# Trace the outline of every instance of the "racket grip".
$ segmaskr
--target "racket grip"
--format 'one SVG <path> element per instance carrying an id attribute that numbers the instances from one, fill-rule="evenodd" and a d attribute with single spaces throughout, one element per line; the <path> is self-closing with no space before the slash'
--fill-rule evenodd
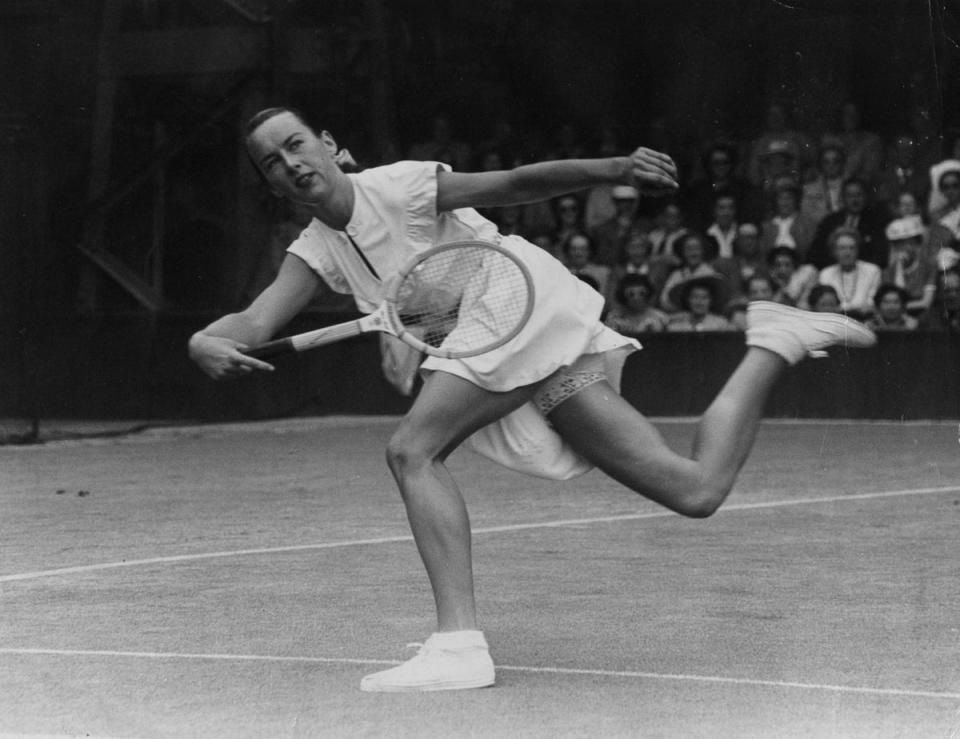
<path id="1" fill-rule="evenodd" d="M 275 340 L 252 347 L 243 352 L 248 356 L 259 359 L 265 359 L 292 353 L 296 351 L 293 343 L 289 337 Z"/>

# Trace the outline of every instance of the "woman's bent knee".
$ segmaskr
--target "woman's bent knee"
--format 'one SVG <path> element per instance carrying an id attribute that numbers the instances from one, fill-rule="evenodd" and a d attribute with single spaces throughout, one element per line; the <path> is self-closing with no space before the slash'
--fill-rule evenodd
<path id="1" fill-rule="evenodd" d="M 713 515 L 720 507 L 729 493 L 732 486 L 721 485 L 723 486 L 704 486 L 693 489 L 680 495 L 676 501 L 676 505 L 671 507 L 675 512 L 690 518 L 707 518 Z"/>

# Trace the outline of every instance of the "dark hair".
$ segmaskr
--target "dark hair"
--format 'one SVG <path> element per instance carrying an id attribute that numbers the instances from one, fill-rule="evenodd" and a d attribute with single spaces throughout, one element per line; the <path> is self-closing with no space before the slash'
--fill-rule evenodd
<path id="1" fill-rule="evenodd" d="M 713 155 L 717 153 L 721 153 L 726 155 L 730 161 L 730 165 L 735 169 L 738 164 L 738 153 L 737 148 L 734 144 L 724 141 L 718 141 L 709 146 L 704 153 L 701 159 L 702 166 L 705 171 L 709 173 Z"/>
<path id="2" fill-rule="evenodd" d="M 794 248 L 782 245 L 773 248 L 768 252 L 767 259 L 768 264 L 772 267 L 778 256 L 787 256 L 791 259 L 795 266 L 799 265 L 799 256 Z"/>
<path id="3" fill-rule="evenodd" d="M 278 115 L 288 113 L 292 114 L 304 125 L 314 131 L 313 127 L 307 121 L 300 111 L 293 108 L 280 106 L 263 109 L 248 119 L 244 127 L 244 133 L 245 137 L 249 137 L 255 130 L 268 120 Z"/>
<path id="4" fill-rule="evenodd" d="M 816 284 L 810 291 L 808 298 L 808 302 L 811 308 L 815 306 L 822 296 L 826 294 L 831 294 L 836 298 L 838 303 L 840 302 L 839 294 L 833 286 L 824 284 Z"/>
<path id="5" fill-rule="evenodd" d="M 616 289 L 615 296 L 618 303 L 625 304 L 626 300 L 625 294 L 627 289 L 634 287 L 642 287 L 646 289 L 648 298 L 653 298 L 655 290 L 652 283 L 647 276 L 639 274 L 626 274 L 620 281 Z"/>
<path id="6" fill-rule="evenodd" d="M 904 289 L 892 283 L 884 283 L 878 288 L 874 298 L 874 304 L 878 309 L 884 297 L 891 292 L 897 294 L 905 308 L 910 296 L 908 292 Z"/>

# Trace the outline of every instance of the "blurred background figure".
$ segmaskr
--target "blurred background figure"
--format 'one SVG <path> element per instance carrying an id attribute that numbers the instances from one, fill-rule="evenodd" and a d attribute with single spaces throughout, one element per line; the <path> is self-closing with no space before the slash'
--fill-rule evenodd
<path id="1" fill-rule="evenodd" d="M 718 277 L 716 270 L 706 261 L 707 247 L 704 237 L 697 233 L 690 232 L 675 245 L 676 254 L 679 264 L 669 274 L 662 290 L 660 300 L 660 306 L 664 311 L 671 313 L 680 310 L 682 306 L 674 300 L 680 293 L 673 290 L 679 285 L 695 277 Z"/>
<path id="2" fill-rule="evenodd" d="M 767 106 L 764 120 L 765 130 L 750 143 L 746 167 L 746 176 L 753 186 L 764 188 L 770 178 L 780 173 L 791 173 L 796 177 L 798 173 L 804 171 L 812 147 L 809 137 L 792 127 L 787 109 L 784 105 L 774 102 Z M 770 158 L 779 158 L 775 162 Z"/>
<path id="3" fill-rule="evenodd" d="M 894 220 L 887 226 L 886 234 L 890 247 L 890 257 L 888 266 L 882 271 L 882 281 L 903 290 L 905 297 L 904 308 L 912 316 L 921 318 L 931 306 L 935 297 L 937 268 L 935 260 L 929 256 L 924 245 L 925 230 L 918 215 Z"/>
<path id="4" fill-rule="evenodd" d="M 811 290 L 818 284 L 819 274 L 815 267 L 806 263 L 800 263 L 797 252 L 792 248 L 780 245 L 769 252 L 767 258 L 771 277 L 778 282 L 779 288 L 777 295 L 777 301 L 803 309 L 809 309 L 809 298 Z"/>
<path id="5" fill-rule="evenodd" d="M 854 228 L 843 226 L 832 232 L 828 240 L 829 247 L 834 258 L 834 263 L 820 271 L 819 283 L 833 287 L 840 299 L 840 311 L 858 319 L 865 319 L 871 316 L 874 310 L 873 300 L 881 281 L 881 269 L 874 264 L 860 259 L 859 254 L 862 238 L 859 232 Z"/>
<path id="6" fill-rule="evenodd" d="M 875 331 L 916 331 L 920 323 L 917 319 L 907 313 L 906 307 L 909 296 L 903 289 L 891 284 L 882 284 L 878 290 L 874 299 L 875 314 L 865 323 Z"/>
<path id="7" fill-rule="evenodd" d="M 876 200 L 888 209 L 892 215 L 909 215 L 900 212 L 902 197 L 909 196 L 918 204 L 926 202 L 929 196 L 930 184 L 928 172 L 918 165 L 918 148 L 913 138 L 907 134 L 899 134 L 892 142 L 884 165 L 878 173 L 876 180 Z"/>
<path id="8" fill-rule="evenodd" d="M 611 271 L 610 267 L 596 263 L 594 256 L 594 246 L 589 236 L 583 233 L 575 233 L 563 243 L 563 252 L 564 261 L 570 272 L 579 277 L 588 277 L 587 282 L 602 295 L 607 296 Z"/>
<path id="9" fill-rule="evenodd" d="M 623 258 L 626 244 L 632 233 L 637 229 L 636 214 L 639 193 L 634 187 L 627 185 L 611 187 L 610 197 L 614 207 L 614 215 L 591 230 L 590 234 L 595 246 L 595 262 L 614 268 Z"/>
<path id="10" fill-rule="evenodd" d="M 844 147 L 837 141 L 829 141 L 821 146 L 814 175 L 811 179 L 803 184 L 800 210 L 818 224 L 828 215 L 839 211 L 843 206 L 842 191 L 843 187 L 846 157 Z"/>
<path id="11" fill-rule="evenodd" d="M 818 284 L 812 288 L 809 294 L 809 310 L 816 312 L 826 312 L 841 313 L 840 298 L 835 288 L 830 285 Z"/>
<path id="12" fill-rule="evenodd" d="M 606 325 L 627 336 L 636 336 L 643 333 L 664 331 L 668 323 L 668 315 L 653 307 L 652 301 L 655 293 L 652 283 L 644 274 L 626 274 L 620 279 L 615 291 L 615 299 L 605 321 Z"/>
<path id="13" fill-rule="evenodd" d="M 701 331 L 729 331 L 736 330 L 735 326 L 720 313 L 725 302 L 724 295 L 723 280 L 718 274 L 691 278 L 678 285 L 672 290 L 671 301 L 680 306 L 681 310 L 670 316 L 667 331 L 674 332 Z"/>
<path id="14" fill-rule="evenodd" d="M 860 238 L 859 248 L 860 258 L 882 268 L 888 264 L 888 245 L 886 239 L 886 226 L 889 218 L 883 210 L 868 206 L 867 197 L 867 188 L 863 181 L 856 178 L 845 180 L 842 191 L 842 208 L 838 211 L 827 215 L 819 224 L 807 259 L 821 270 L 833 261 L 833 256 L 829 242 L 830 236 L 837 228 L 842 227 L 856 230 Z"/>
<path id="15" fill-rule="evenodd" d="M 801 190 L 794 184 L 786 184 L 777 188 L 774 194 L 774 214 L 761 224 L 760 244 L 764 253 L 769 253 L 774 247 L 787 247 L 795 250 L 799 262 L 805 261 L 816 233 L 817 221 L 808 214 L 800 209 Z"/>
<path id="16" fill-rule="evenodd" d="M 941 272 L 938 277 L 938 286 L 936 298 L 925 323 L 925 327 L 936 331 L 948 331 L 960 334 L 960 269 L 955 267 Z"/>
<path id="17" fill-rule="evenodd" d="M 869 183 L 873 183 L 880 170 L 883 157 L 883 145 L 881 137 L 876 133 L 864 128 L 861 109 L 856 102 L 849 100 L 840 106 L 837 115 L 836 129 L 828 135 L 837 139 L 846 151 L 846 159 L 844 173 L 844 177 L 858 177 Z"/>

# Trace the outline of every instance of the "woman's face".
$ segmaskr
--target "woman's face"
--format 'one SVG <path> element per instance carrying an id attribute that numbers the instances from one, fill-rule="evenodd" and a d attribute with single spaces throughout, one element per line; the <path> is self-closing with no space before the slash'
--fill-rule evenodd
<path id="1" fill-rule="evenodd" d="M 767 280 L 763 279 L 751 279 L 748 286 L 748 299 L 752 301 L 759 300 L 771 300 L 773 297 L 773 292 Z"/>
<path id="2" fill-rule="evenodd" d="M 957 206 L 960 202 L 960 176 L 952 176 L 943 177 L 940 185 L 942 192 L 950 206 Z"/>
<path id="3" fill-rule="evenodd" d="M 684 241 L 682 249 L 682 255 L 684 263 L 690 267 L 695 267 L 704 262 L 704 247 L 699 238 L 689 238 Z"/>
<path id="4" fill-rule="evenodd" d="M 328 133 L 324 132 L 318 136 L 293 113 L 285 112 L 268 119 L 248 136 L 247 145 L 250 155 L 266 179 L 272 192 L 299 203 L 318 203 L 328 197 L 342 173 L 332 158 L 337 146 Z"/>
<path id="5" fill-rule="evenodd" d="M 902 315 L 904 307 L 900 297 L 896 292 L 891 291 L 885 294 L 882 298 L 879 305 L 879 311 L 883 319 L 889 322 L 897 321 Z"/>
<path id="6" fill-rule="evenodd" d="M 632 285 L 624 289 L 624 301 L 626 306 L 629 310 L 639 312 L 645 310 L 648 306 L 648 300 L 649 296 L 647 288 L 642 285 Z"/>
<path id="7" fill-rule="evenodd" d="M 834 251 L 836 262 L 842 267 L 851 267 L 855 265 L 858 255 L 858 245 L 854 238 L 847 236 L 841 236 L 835 241 Z"/>
<path id="8" fill-rule="evenodd" d="M 787 217 L 794 214 L 797 209 L 797 203 L 795 195 L 791 192 L 786 190 L 781 190 L 776 197 L 776 209 L 779 216 L 783 217 Z"/>
<path id="9" fill-rule="evenodd" d="M 900 194 L 897 203 L 896 210 L 899 217 L 906 217 L 920 214 L 916 198 L 911 192 L 905 192 Z"/>
<path id="10" fill-rule="evenodd" d="M 772 267 L 772 272 L 775 278 L 782 282 L 787 282 L 793 274 L 795 270 L 794 262 L 790 257 L 783 255 L 778 255 L 774 260 Z"/>
<path id="11" fill-rule="evenodd" d="M 559 203 L 558 208 L 561 222 L 567 226 L 577 225 L 579 219 L 579 207 L 576 201 L 572 199 L 565 199 Z"/>
<path id="12" fill-rule="evenodd" d="M 571 266 L 577 267 L 586 265 L 590 260 L 590 245 L 588 241 L 581 237 L 575 237 L 570 240 L 567 249 L 569 262 Z"/>
<path id="13" fill-rule="evenodd" d="M 634 265 L 642 265 L 649 255 L 649 240 L 645 235 L 633 236 L 626 246 L 627 261 Z"/>
<path id="14" fill-rule="evenodd" d="M 696 316 L 704 316 L 709 312 L 711 305 L 711 293 L 706 287 L 698 286 L 691 288 L 688 299 L 689 311 Z"/>
<path id="15" fill-rule="evenodd" d="M 811 306 L 812 310 L 816 312 L 831 312 L 835 313 L 840 312 L 840 304 L 837 296 L 831 292 L 824 292 L 817 300 L 815 304 Z"/>

